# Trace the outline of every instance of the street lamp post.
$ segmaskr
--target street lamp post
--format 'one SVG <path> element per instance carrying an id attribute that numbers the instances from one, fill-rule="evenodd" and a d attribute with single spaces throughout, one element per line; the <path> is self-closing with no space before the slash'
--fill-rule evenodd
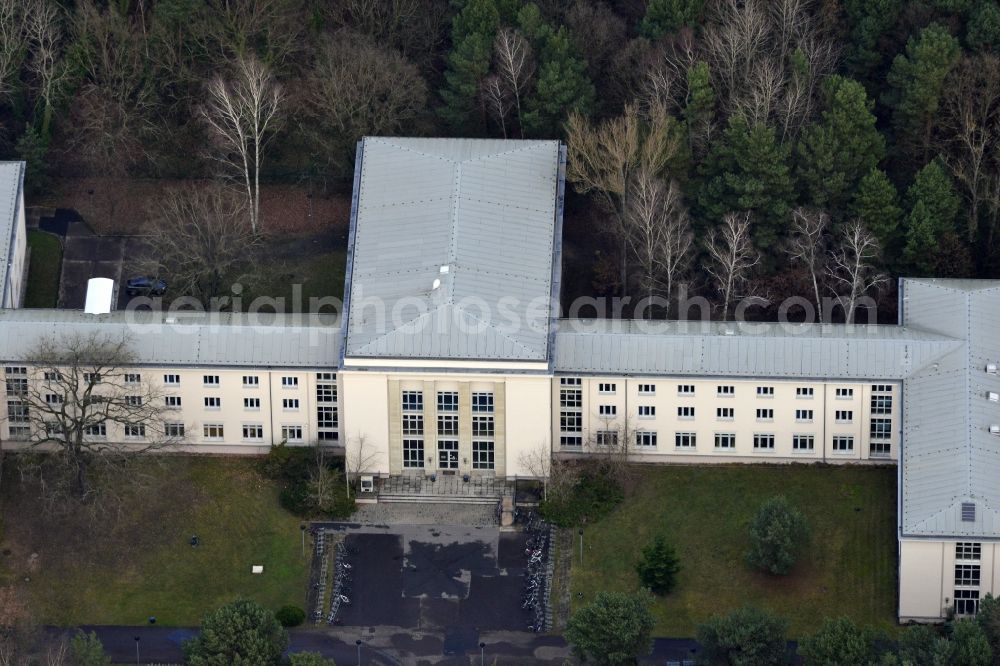
<path id="1" fill-rule="evenodd" d="M 307 527 L 305 523 L 300 523 L 301 539 L 302 553 L 303 559 L 305 556 L 305 533 Z"/>
<path id="2" fill-rule="evenodd" d="M 356 640 L 357 652 L 357 662 L 358 666 L 361 666 L 361 651 L 362 641 L 359 639 Z"/>
<path id="3" fill-rule="evenodd" d="M 579 528 L 579 540 L 580 562 L 581 566 L 583 565 L 584 551 L 583 538 L 584 532 L 583 528 Z"/>
<path id="4" fill-rule="evenodd" d="M 485 662 L 485 642 L 481 642 L 480 641 L 479 646 L 481 650 L 481 666 L 484 666 Z"/>
<path id="5" fill-rule="evenodd" d="M 137 666 L 140 664 L 139 648 L 140 640 L 140 636 L 136 636 L 134 637 L 136 649 L 136 662 Z"/>

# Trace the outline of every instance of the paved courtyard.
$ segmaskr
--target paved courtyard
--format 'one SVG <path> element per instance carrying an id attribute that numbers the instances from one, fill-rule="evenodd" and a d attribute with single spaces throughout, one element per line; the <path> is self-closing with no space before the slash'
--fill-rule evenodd
<path id="1" fill-rule="evenodd" d="M 402 628 L 415 635 L 430 633 L 444 635 L 445 653 L 462 653 L 478 646 L 480 631 L 524 631 L 528 618 L 520 606 L 524 557 L 524 536 L 519 533 L 503 533 L 495 526 L 388 525 L 378 526 L 340 523 L 323 527 L 346 532 L 346 544 L 357 551 L 349 560 L 352 565 L 351 604 L 341 607 L 337 624 L 346 627 L 364 627 L 378 633 L 390 632 L 395 628 Z"/>

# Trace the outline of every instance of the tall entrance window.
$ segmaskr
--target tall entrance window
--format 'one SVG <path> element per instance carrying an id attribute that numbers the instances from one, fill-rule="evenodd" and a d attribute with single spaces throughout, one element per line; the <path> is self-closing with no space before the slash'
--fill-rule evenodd
<path id="1" fill-rule="evenodd" d="M 459 448 L 457 440 L 438 440 L 438 468 L 446 470 L 458 469 L 458 450 Z"/>

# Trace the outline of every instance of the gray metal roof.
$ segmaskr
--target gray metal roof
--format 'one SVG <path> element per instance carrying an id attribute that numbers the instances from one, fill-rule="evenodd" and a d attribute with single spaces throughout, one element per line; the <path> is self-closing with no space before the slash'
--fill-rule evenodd
<path id="1" fill-rule="evenodd" d="M 234 367 L 335 369 L 339 358 L 340 330 L 338 319 L 334 315 L 262 314 L 253 315 L 224 313 L 160 313 L 129 311 L 118 311 L 103 315 L 89 315 L 73 310 L 0 309 L 0 361 L 21 362 L 33 352 L 42 338 L 61 339 L 72 336 L 97 336 L 116 339 L 126 335 L 131 340 L 137 364 L 172 366 L 227 366 Z"/>
<path id="2" fill-rule="evenodd" d="M 345 355 L 349 357 L 476 359 L 507 361 L 547 361 L 550 304 L 555 250 L 560 148 L 558 141 L 368 138 L 362 142 L 361 174 L 358 180 L 348 285 L 348 321 Z M 518 325 L 507 325 L 516 316 Z"/>
<path id="3" fill-rule="evenodd" d="M 18 207 L 19 197 L 22 187 L 24 168 L 24 162 L 0 162 L 0 256 L 4 264 L 0 270 L 0 297 L 7 292 L 7 283 L 10 278 L 9 273 L 12 262 L 12 241 L 18 217 Z"/>
<path id="4" fill-rule="evenodd" d="M 609 320 L 560 320 L 555 339 L 554 370 L 559 373 L 700 376 L 882 380 L 903 379 L 929 362 L 958 348 L 961 343 L 944 335 L 898 326 L 839 325 L 715 322 L 688 321 L 682 322 Z"/>
<path id="5" fill-rule="evenodd" d="M 960 339 L 960 346 L 913 375 L 904 385 L 903 408 L 903 441 L 901 471 L 902 531 L 903 535 L 1000 538 L 1000 436 L 988 432 L 991 425 L 1000 425 L 1000 403 L 989 401 L 988 392 L 1000 393 L 1000 375 L 985 372 L 988 363 L 1000 364 L 1000 281 L 908 279 L 901 281 L 903 323 Z M 975 503 L 975 521 L 962 521 L 962 503 Z"/>

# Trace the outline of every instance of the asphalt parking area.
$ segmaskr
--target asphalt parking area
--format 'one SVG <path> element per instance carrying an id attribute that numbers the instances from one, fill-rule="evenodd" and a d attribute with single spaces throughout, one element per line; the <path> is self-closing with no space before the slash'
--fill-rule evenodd
<path id="1" fill-rule="evenodd" d="M 346 530 L 346 544 L 357 551 L 350 559 L 352 565 L 351 605 L 341 606 L 337 624 L 354 627 L 392 626 L 416 631 L 442 633 L 450 644 L 448 652 L 476 648 L 479 631 L 523 631 L 529 618 L 520 606 L 525 560 L 523 553 L 525 538 L 521 533 L 501 533 L 497 527 L 437 526 L 410 526 L 368 527 L 340 524 L 329 527 Z"/>

